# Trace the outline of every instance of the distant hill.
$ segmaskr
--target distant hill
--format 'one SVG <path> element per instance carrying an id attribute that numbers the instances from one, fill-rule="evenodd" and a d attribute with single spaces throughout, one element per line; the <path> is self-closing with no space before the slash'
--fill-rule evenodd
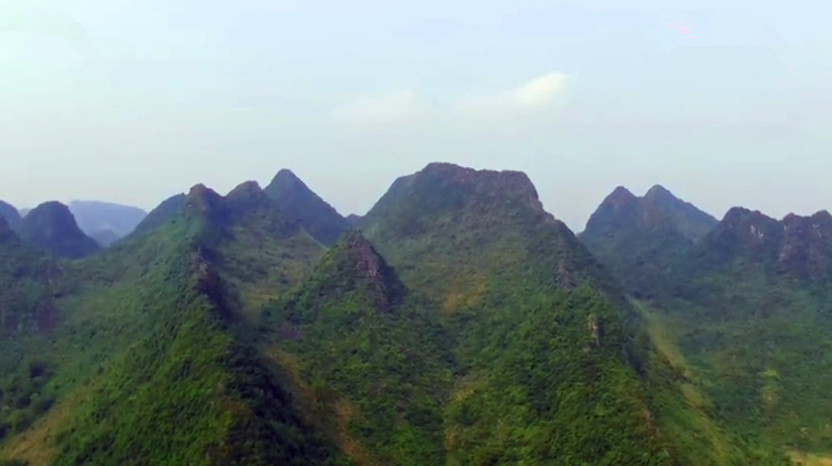
<path id="1" fill-rule="evenodd" d="M 15 207 L 7 203 L 0 201 L 0 218 L 3 218 L 7 223 L 7 224 L 13 228 L 16 228 L 19 224 L 21 220 L 21 216 L 18 211 Z"/>
<path id="2" fill-rule="evenodd" d="M 657 278 L 662 278 L 664 271 L 673 264 L 684 251 L 717 226 L 717 220 L 694 206 L 677 198 L 669 190 L 657 185 L 650 189 L 644 197 L 637 197 L 623 187 L 616 188 L 600 205 L 590 218 L 584 231 L 580 235 L 581 240 L 595 256 L 615 274 L 637 296 L 648 294 Z"/>
<path id="3" fill-rule="evenodd" d="M 87 236 L 81 231 L 68 207 L 58 202 L 48 202 L 38 206 L 25 216 L 19 226 L 18 231 L 23 241 L 36 248 L 48 251 L 59 257 L 77 259 L 91 254 L 97 251 L 100 247 L 93 239 Z"/>
<path id="4" fill-rule="evenodd" d="M 148 213 L 139 208 L 104 202 L 94 201 L 74 201 L 69 204 L 69 208 L 76 220 L 80 229 L 86 234 L 94 238 L 102 247 L 107 247 L 132 232 Z"/>
<path id="5" fill-rule="evenodd" d="M 279 171 L 264 191 L 270 197 L 286 212 L 291 212 L 294 217 L 312 236 L 325 245 L 331 245 L 335 243 L 343 232 L 350 226 L 347 220 L 339 214 L 336 210 L 308 188 L 293 172 L 284 169 Z"/>

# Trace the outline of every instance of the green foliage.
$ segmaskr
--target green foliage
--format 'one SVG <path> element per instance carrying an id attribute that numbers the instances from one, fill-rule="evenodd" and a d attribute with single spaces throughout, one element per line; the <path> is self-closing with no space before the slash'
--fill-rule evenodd
<path id="1" fill-rule="evenodd" d="M 615 309 L 593 288 L 583 285 L 570 294 L 503 283 L 510 292 L 489 297 L 475 319 L 460 327 L 459 359 L 461 375 L 446 411 L 446 427 L 450 436 L 449 464 L 489 464 L 504 463 L 529 464 L 671 464 L 671 457 L 651 420 L 650 408 L 636 373 L 627 365 L 623 324 Z"/>
<path id="2" fill-rule="evenodd" d="M 10 433 L 25 428 L 48 409 L 53 399 L 76 399 L 62 409 L 71 413 L 53 427 L 57 434 L 38 448 L 55 452 L 50 455 L 54 464 L 189 464 L 340 464 L 337 453 L 295 413 L 293 401 L 251 346 L 237 339 L 228 328 L 227 317 L 238 311 L 226 308 L 224 285 L 205 256 L 205 245 L 214 242 L 213 225 L 199 217 L 179 217 L 151 234 L 131 239 L 93 259 L 64 265 L 57 281 L 30 265 L 40 263 L 31 257 L 21 258 L 19 267 L 5 261 L 9 275 L 31 269 L 34 283 L 45 281 L 57 290 L 60 324 L 46 334 L 20 332 L 17 346 L 3 341 L 3 349 L 19 348 L 19 354 L 43 354 L 46 360 L 18 363 L 19 371 L 0 380 L 5 419 Z M 3 307 L 4 312 L 27 308 L 24 302 L 17 307 Z M 42 351 L 35 344 L 48 341 Z M 9 356 L 9 368 L 16 359 Z"/>
<path id="3" fill-rule="evenodd" d="M 826 452 L 832 444 L 832 432 L 828 423 L 832 407 L 823 388 L 832 382 L 832 362 L 822 355 L 832 349 L 829 335 L 832 328 L 832 295 L 828 291 L 828 266 L 832 252 L 827 234 L 832 218 L 823 212 L 809 218 L 790 216 L 781 222 L 745 209 L 733 208 L 713 231 L 696 243 L 682 240 L 680 226 L 664 222 L 659 229 L 644 224 L 644 216 L 610 215 L 601 206 L 581 238 L 637 296 L 647 299 L 650 307 L 663 316 L 667 331 L 683 356 L 686 375 L 680 379 L 689 396 L 695 391 L 694 416 L 686 418 L 672 400 L 660 400 L 674 425 L 668 426 L 678 439 L 677 444 L 695 454 L 702 451 L 690 437 L 691 427 L 707 425 L 704 421 L 711 418 L 710 437 L 724 439 L 719 458 L 725 463 L 783 464 L 785 450 Z"/>
<path id="4" fill-rule="evenodd" d="M 146 234 L 155 231 L 177 217 L 180 214 L 185 202 L 186 198 L 185 194 L 178 194 L 167 199 L 145 216 L 131 234 L 133 236 Z"/>
<path id="5" fill-rule="evenodd" d="M 779 358 L 780 340 L 739 353 L 724 338 L 771 338 L 760 329 L 735 327 L 726 309 L 683 305 L 701 286 L 737 308 L 751 306 L 748 292 L 699 279 L 668 294 L 692 320 L 711 316 L 714 328 L 690 325 L 691 334 L 656 326 L 655 313 L 631 306 L 617 283 L 600 267 L 565 226 L 545 213 L 529 180 L 520 173 L 481 172 L 435 163 L 412 177 L 402 178 L 360 223 L 370 241 L 352 231 L 326 252 L 321 232 L 334 223 L 296 210 L 318 202 L 289 178 L 274 200 L 250 182 L 222 197 L 202 186 L 164 208 L 149 228 L 94 257 L 60 263 L 26 249 L 14 235 L 0 228 L 0 311 L 6 331 L 0 343 L 0 425 L 7 430 L 0 458 L 41 464 L 465 464 L 643 464 L 647 465 L 782 464 L 780 452 L 760 440 L 769 420 L 790 428 L 787 413 L 807 415 L 788 389 L 817 395 L 818 385 L 796 383 L 791 368 L 825 370 L 825 362 L 802 362 L 793 354 Z M 786 282 L 765 282 L 777 285 L 756 306 L 796 298 Z M 754 393 L 779 401 L 768 412 L 753 409 Z M 800 295 L 804 304 L 826 302 L 822 288 Z M 811 431 L 805 447 L 826 443 L 828 433 Z"/>
<path id="6" fill-rule="evenodd" d="M 321 427 L 332 436 L 352 438 L 378 464 L 442 464 L 444 456 L 442 432 L 442 395 L 450 387 L 450 370 L 443 362 L 451 356 L 442 345 L 441 330 L 416 303 L 403 303 L 403 286 L 366 241 L 355 235 L 349 235 L 329 252 L 303 286 L 266 309 L 266 325 L 274 329 L 272 349 L 284 360 L 288 358 L 295 362 L 295 385 L 310 387 L 312 401 L 306 409 L 322 418 Z"/>

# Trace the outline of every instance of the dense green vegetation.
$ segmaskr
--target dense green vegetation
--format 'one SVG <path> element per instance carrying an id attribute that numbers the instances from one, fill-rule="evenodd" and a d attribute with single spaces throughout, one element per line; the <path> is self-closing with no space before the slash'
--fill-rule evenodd
<path id="1" fill-rule="evenodd" d="M 27 245 L 0 219 L 0 319 L 0 460 L 1 464 L 348 464 L 374 465 L 607 464 L 683 465 L 786 464 L 786 449 L 820 452 L 832 440 L 825 403 L 813 410 L 807 400 L 819 400 L 829 371 L 825 335 L 829 331 L 825 265 L 816 256 L 826 242 L 802 242 L 769 225 L 763 234 L 810 252 L 810 261 L 786 255 L 774 265 L 748 265 L 759 257 L 778 257 L 779 248 L 745 238 L 741 248 L 733 241 L 755 216 L 740 212 L 735 226 L 692 240 L 707 218 L 695 215 L 677 243 L 653 242 L 653 247 L 671 249 L 666 267 L 631 269 L 645 292 L 634 301 L 564 225 L 543 210 L 534 188 L 523 173 L 480 171 L 433 163 L 418 173 L 398 180 L 366 217 L 350 221 L 360 230 L 343 233 L 348 223 L 289 172 L 281 172 L 267 191 L 248 181 L 223 197 L 201 185 L 159 207 L 136 232 L 112 248 L 78 261 L 61 260 Z M 825 217 L 793 222 L 794 231 L 815 231 Z M 639 236 L 640 226 L 606 250 L 613 255 Z M 651 231 L 673 232 L 673 221 Z M 651 195 L 667 207 L 663 191 Z"/>
<path id="2" fill-rule="evenodd" d="M 693 244 L 715 227 L 717 221 L 707 214 L 676 198 L 662 186 L 654 186 L 641 198 L 635 196 L 623 187 L 618 188 L 604 200 L 589 220 L 585 231 L 580 234 L 581 240 L 591 251 L 627 288 L 629 292 L 639 298 L 649 299 L 654 291 L 673 285 L 667 279 L 671 268 L 681 260 Z"/>
<path id="3" fill-rule="evenodd" d="M 832 217 L 823 212 L 811 217 L 790 216 L 779 222 L 754 211 L 733 208 L 712 231 L 695 243 L 661 241 L 655 232 L 638 222 L 598 209 L 582 238 L 629 286 L 631 291 L 647 299 L 655 319 L 661 320 L 667 339 L 678 345 L 678 359 L 684 359 L 684 383 L 725 431 L 762 457 L 775 459 L 787 451 L 807 451 L 828 454 L 832 446 L 829 422 L 832 406 L 823 388 L 829 385 L 832 372 L 829 359 L 832 299 L 828 289 L 832 248 Z M 633 252 L 664 258 L 664 266 L 658 270 L 653 262 L 646 267 L 632 261 Z M 666 237 L 681 236 L 679 225 L 667 220 L 662 226 Z M 615 229 L 616 234 L 606 235 L 602 232 Z"/>
<path id="4" fill-rule="evenodd" d="M 284 369 L 300 398 L 307 399 L 307 413 L 361 463 L 390 464 L 439 464 L 444 463 L 442 401 L 451 384 L 450 366 L 446 362 L 451 357 L 443 343 L 442 332 L 425 309 L 407 300 L 404 286 L 366 240 L 356 234 L 350 234 L 325 256 L 307 281 L 298 289 L 266 309 L 266 327 L 273 329 L 269 352 Z"/>
<path id="5" fill-rule="evenodd" d="M 135 228 L 131 234 L 138 235 L 154 231 L 179 215 L 186 200 L 186 195 L 182 193 L 173 196 L 165 200 L 157 207 L 147 214 Z"/>
<path id="6" fill-rule="evenodd" d="M 230 328 L 237 309 L 227 307 L 236 301 L 224 298 L 229 293 L 209 259 L 216 228 L 209 217 L 187 211 L 153 233 L 127 241 L 112 250 L 82 262 L 62 264 L 57 303 L 60 325 L 44 334 L 21 331 L 14 338 L 20 341 L 20 354 L 44 356 L 43 362 L 27 360 L 19 363 L 20 371 L 2 381 L 4 414 L 18 408 L 7 421 L 10 435 L 31 425 L 25 436 L 8 437 L 3 457 L 39 463 L 72 464 L 87 463 L 130 464 L 342 464 L 334 448 L 296 414 L 292 398 L 282 389 L 268 365 L 250 344 L 237 338 Z M 3 341 L 4 351 L 13 348 L 11 341 Z M 53 395 L 59 403 L 51 405 Z"/>

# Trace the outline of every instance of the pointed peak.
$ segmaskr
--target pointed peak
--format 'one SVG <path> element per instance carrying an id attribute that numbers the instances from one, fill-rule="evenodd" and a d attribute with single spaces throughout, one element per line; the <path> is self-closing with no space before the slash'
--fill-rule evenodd
<path id="1" fill-rule="evenodd" d="M 272 195 L 277 195 L 281 192 L 303 190 L 309 190 L 305 183 L 289 169 L 281 169 L 273 178 L 269 185 L 264 189 Z"/>
<path id="2" fill-rule="evenodd" d="M 644 197 L 646 199 L 661 199 L 665 198 L 674 199 L 678 199 L 671 192 L 661 185 L 657 184 L 650 188 L 647 192 Z"/>
<path id="3" fill-rule="evenodd" d="M 286 169 L 281 169 L 263 191 L 274 200 L 281 201 L 295 199 L 301 197 L 310 197 L 319 198 L 305 183 L 290 170 Z"/>
<path id="4" fill-rule="evenodd" d="M 240 184 L 227 194 L 225 198 L 232 199 L 244 199 L 259 198 L 265 196 L 260 186 L 256 181 L 247 181 Z"/>
<path id="5" fill-rule="evenodd" d="M 352 230 L 345 233 L 334 247 L 327 253 L 327 257 L 322 262 L 322 266 L 327 269 L 331 279 L 342 280 L 354 280 L 352 287 L 364 287 L 377 310 L 385 310 L 398 303 L 403 298 L 405 288 L 394 271 L 377 251 L 370 241 L 365 238 L 360 232 Z"/>
<path id="6" fill-rule="evenodd" d="M 264 193 L 272 200 L 285 217 L 299 225 L 318 241 L 326 245 L 333 245 L 348 226 L 347 222 L 332 206 L 327 203 L 289 170 L 284 169 L 279 171 L 270 184 L 264 189 Z"/>
<path id="7" fill-rule="evenodd" d="M 289 169 L 283 168 L 278 171 L 274 178 L 275 179 L 293 180 L 297 180 L 300 181 L 300 180 L 294 173 L 294 172 Z"/>
<path id="8" fill-rule="evenodd" d="M 612 193 L 607 196 L 602 203 L 602 205 L 607 205 L 615 207 L 619 207 L 637 202 L 638 198 L 629 190 L 623 186 L 619 186 L 614 189 Z"/>
<path id="9" fill-rule="evenodd" d="M 194 213 L 202 215 L 212 215 L 218 213 L 222 207 L 222 197 L 214 191 L 202 184 L 197 184 L 190 189 L 185 201 L 185 213 Z"/>

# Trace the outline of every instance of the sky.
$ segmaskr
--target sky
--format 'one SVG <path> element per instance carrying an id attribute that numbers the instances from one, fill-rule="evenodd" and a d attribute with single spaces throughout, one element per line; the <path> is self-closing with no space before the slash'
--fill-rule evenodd
<path id="1" fill-rule="evenodd" d="M 415 172 L 434 160 L 479 168 L 522 170 L 532 179 L 547 210 L 578 232 L 601 200 L 620 184 L 640 195 L 657 183 L 719 218 L 732 206 L 745 206 L 778 218 L 832 208 L 832 35 L 832 1 L 669 0 L 508 1 L 250 0 L 223 2 L 204 0 L 0 0 L 0 198 L 23 209 L 47 200 L 95 199 L 124 203 L 150 209 L 169 196 L 202 182 L 223 194 L 247 179 L 266 184 L 279 169 L 288 167 L 343 214 L 366 212 L 397 177 Z"/>

